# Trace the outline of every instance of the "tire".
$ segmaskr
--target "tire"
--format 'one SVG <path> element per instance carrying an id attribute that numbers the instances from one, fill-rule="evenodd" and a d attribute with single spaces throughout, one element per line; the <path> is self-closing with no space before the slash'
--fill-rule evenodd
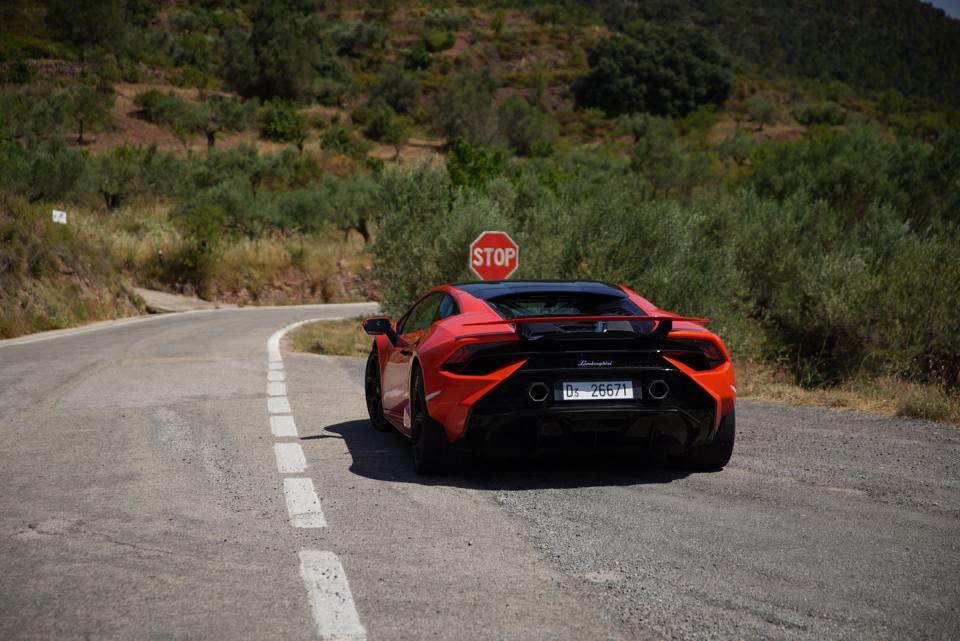
<path id="1" fill-rule="evenodd" d="M 678 457 L 677 462 L 683 467 L 699 470 L 718 470 L 727 465 L 732 455 L 735 439 L 735 412 L 731 413 L 723 418 L 716 434 L 712 441 L 689 450 Z"/>
<path id="2" fill-rule="evenodd" d="M 411 387 L 410 403 L 411 437 L 415 472 L 425 476 L 441 474 L 450 470 L 454 461 L 454 451 L 442 426 L 431 418 L 427 410 L 422 373 L 416 368 Z"/>
<path id="3" fill-rule="evenodd" d="M 388 431 L 392 428 L 383 415 L 382 393 L 378 351 L 375 343 L 367 360 L 365 375 L 365 392 L 367 409 L 371 424 L 377 431 Z"/>

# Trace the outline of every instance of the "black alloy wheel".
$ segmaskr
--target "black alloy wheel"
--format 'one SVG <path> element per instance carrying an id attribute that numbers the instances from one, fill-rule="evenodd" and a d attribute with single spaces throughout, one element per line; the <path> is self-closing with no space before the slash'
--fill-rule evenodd
<path id="1" fill-rule="evenodd" d="M 435 475 L 449 470 L 454 458 L 453 448 L 449 442 L 442 426 L 429 416 L 425 396 L 422 373 L 416 368 L 413 379 L 410 400 L 411 436 L 415 471 L 421 475 Z"/>
<path id="2" fill-rule="evenodd" d="M 377 431 L 389 431 L 391 427 L 383 415 L 382 393 L 378 349 L 374 345 L 367 360 L 365 375 L 365 392 L 367 409 L 371 424 Z"/>

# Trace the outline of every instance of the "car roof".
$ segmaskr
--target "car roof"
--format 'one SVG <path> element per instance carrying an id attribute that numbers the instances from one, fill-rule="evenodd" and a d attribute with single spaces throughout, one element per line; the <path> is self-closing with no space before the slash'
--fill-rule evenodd
<path id="1" fill-rule="evenodd" d="M 626 293 L 620 288 L 612 284 L 596 281 L 579 280 L 571 281 L 549 280 L 528 280 L 526 281 L 485 281 L 458 283 L 451 286 L 482 300 L 489 300 L 506 295 L 518 294 L 547 293 L 582 293 L 618 297 L 628 297 Z"/>

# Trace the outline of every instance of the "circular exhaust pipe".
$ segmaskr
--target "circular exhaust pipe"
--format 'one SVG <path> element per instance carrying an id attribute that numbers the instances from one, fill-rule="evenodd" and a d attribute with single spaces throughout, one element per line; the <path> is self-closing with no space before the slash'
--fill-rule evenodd
<path id="1" fill-rule="evenodd" d="M 664 381 L 660 379 L 657 379 L 650 382 L 647 389 L 649 396 L 655 400 L 662 400 L 669 394 L 670 390 L 669 385 Z"/>
<path id="2" fill-rule="evenodd" d="M 530 385 L 527 391 L 530 398 L 535 402 L 540 403 L 547 399 L 550 393 L 550 389 L 544 382 L 535 382 Z"/>

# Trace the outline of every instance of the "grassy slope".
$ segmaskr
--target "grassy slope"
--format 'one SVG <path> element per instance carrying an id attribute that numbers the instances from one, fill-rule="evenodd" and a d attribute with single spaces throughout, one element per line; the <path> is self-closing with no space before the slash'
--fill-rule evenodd
<path id="1" fill-rule="evenodd" d="M 143 312 L 142 301 L 126 286 L 111 262 L 86 235 L 78 232 L 73 221 L 64 226 L 51 223 L 49 209 L 30 206 L 20 200 L 0 200 L 0 339 L 33 332 L 66 327 L 86 322 L 132 315 Z"/>

